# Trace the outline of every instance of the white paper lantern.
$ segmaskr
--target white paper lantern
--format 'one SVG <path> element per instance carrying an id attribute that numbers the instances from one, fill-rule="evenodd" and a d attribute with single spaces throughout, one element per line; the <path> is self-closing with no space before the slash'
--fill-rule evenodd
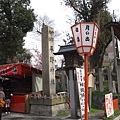
<path id="1" fill-rule="evenodd" d="M 82 22 L 78 23 L 72 26 L 71 28 L 74 40 L 74 41 L 78 54 L 85 55 L 83 54 L 92 55 L 94 53 L 96 46 L 98 38 L 99 29 L 98 25 L 94 22 Z"/>

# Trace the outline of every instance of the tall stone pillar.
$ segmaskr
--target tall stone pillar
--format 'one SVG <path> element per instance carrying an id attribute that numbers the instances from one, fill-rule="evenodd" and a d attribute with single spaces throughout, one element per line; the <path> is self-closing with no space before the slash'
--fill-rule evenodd
<path id="1" fill-rule="evenodd" d="M 30 113 L 33 114 L 37 114 L 43 116 L 55 116 L 61 111 L 66 111 L 64 110 L 68 109 L 68 100 L 67 96 L 57 96 L 56 93 L 56 86 L 55 73 L 54 56 L 53 51 L 54 53 L 54 33 L 53 28 L 47 26 L 43 24 L 42 33 L 42 74 L 43 92 L 42 96 L 36 96 L 35 94 L 35 97 L 31 97 L 30 101 L 31 107 Z"/>
<path id="2" fill-rule="evenodd" d="M 42 31 L 42 71 L 43 87 L 43 94 L 48 96 L 55 95 L 56 93 L 56 88 L 55 73 L 55 68 L 54 53 L 53 55 L 54 49 L 54 32 L 53 28 L 47 26 L 43 24 Z"/>
<path id="3" fill-rule="evenodd" d="M 103 75 L 102 70 L 103 69 L 99 68 L 99 75 L 98 73 L 99 77 L 99 80 L 100 92 L 103 92 L 104 90 L 103 79 Z"/>
<path id="4" fill-rule="evenodd" d="M 119 70 L 120 72 L 120 67 L 118 65 L 116 69 L 117 73 L 117 83 L 118 93 L 120 93 L 120 74 Z"/>
<path id="5" fill-rule="evenodd" d="M 109 88 L 109 92 L 112 92 L 113 91 L 112 82 L 111 69 L 110 67 L 107 68 L 108 74 L 108 82 Z"/>

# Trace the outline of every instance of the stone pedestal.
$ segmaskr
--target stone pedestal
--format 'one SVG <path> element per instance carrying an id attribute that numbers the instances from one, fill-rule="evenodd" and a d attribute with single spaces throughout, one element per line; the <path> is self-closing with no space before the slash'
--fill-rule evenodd
<path id="1" fill-rule="evenodd" d="M 31 109 L 30 112 L 32 114 L 36 114 L 42 116 L 55 116 L 59 113 L 58 112 L 68 109 L 68 102 L 67 104 L 68 98 L 66 96 L 62 96 L 56 97 L 58 96 L 51 97 L 41 96 L 43 97 L 38 97 L 34 98 L 36 97 L 31 97 L 30 100 Z"/>

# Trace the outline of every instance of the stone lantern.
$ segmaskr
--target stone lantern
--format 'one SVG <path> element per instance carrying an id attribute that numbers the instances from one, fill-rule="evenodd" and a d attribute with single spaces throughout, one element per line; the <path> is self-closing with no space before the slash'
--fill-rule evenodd
<path id="1" fill-rule="evenodd" d="M 76 77 L 75 74 L 75 68 L 78 67 L 82 66 L 83 62 L 83 60 L 82 56 L 79 56 L 79 55 L 76 51 L 75 45 L 74 44 L 70 45 L 60 46 L 60 48 L 58 52 L 53 54 L 58 55 L 63 55 L 65 60 L 65 69 L 68 77 L 69 83 L 70 99 L 70 106 L 71 114 L 71 118 L 76 118 L 78 117 L 77 112 L 77 80 L 74 78 Z"/>

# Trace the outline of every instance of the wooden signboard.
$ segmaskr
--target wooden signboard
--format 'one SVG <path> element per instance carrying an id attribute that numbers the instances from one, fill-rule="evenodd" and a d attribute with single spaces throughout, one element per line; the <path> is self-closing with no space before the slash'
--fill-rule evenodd
<path id="1" fill-rule="evenodd" d="M 78 68 L 76 68 L 77 80 L 78 89 L 79 97 L 80 107 L 81 115 L 84 115 L 85 113 L 85 86 L 84 73 L 84 69 Z"/>
<path id="2" fill-rule="evenodd" d="M 88 80 L 88 87 L 94 87 L 94 79 L 95 79 L 92 73 L 90 75 L 89 73 Z"/>

